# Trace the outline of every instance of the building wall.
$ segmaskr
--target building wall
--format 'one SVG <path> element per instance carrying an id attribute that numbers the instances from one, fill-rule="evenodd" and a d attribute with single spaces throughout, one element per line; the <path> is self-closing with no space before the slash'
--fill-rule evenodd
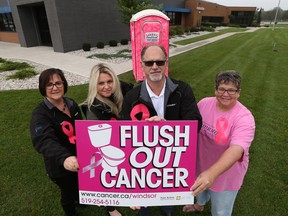
<path id="1" fill-rule="evenodd" d="M 2 41 L 14 43 L 19 43 L 19 41 L 18 34 L 15 32 L 1 32 L 0 30 L 0 41 Z"/>
<path id="2" fill-rule="evenodd" d="M 4 7 L 8 6 L 7 0 L 0 0 L 0 7 Z"/>
<path id="3" fill-rule="evenodd" d="M 253 23 L 253 19 L 255 15 L 255 13 L 257 9 L 256 7 L 229 7 L 230 15 L 231 13 L 232 17 L 230 17 L 230 23 L 242 25 L 246 26 L 247 24 L 248 26 L 251 25 Z"/>
<path id="4" fill-rule="evenodd" d="M 39 32 L 37 32 L 37 21 L 33 15 L 33 6 L 36 4 L 41 4 L 45 6 L 50 32 L 54 51 L 60 52 L 64 52 L 81 49 L 83 43 L 91 43 L 92 46 L 95 46 L 97 42 L 101 42 L 108 43 L 109 40 L 114 40 L 129 39 L 129 27 L 120 22 L 120 16 L 117 7 L 116 0 L 105 1 L 99 0 L 87 0 L 83 1 L 75 0 L 63 0 L 59 1 L 55 0 L 16 0 L 11 2 L 11 8 L 20 41 L 21 46 L 28 47 L 41 45 L 41 41 L 39 37 Z"/>
<path id="5" fill-rule="evenodd" d="M 130 39 L 129 32 L 129 26 L 121 23 L 120 19 L 120 15 L 117 8 L 116 0 L 109 1 L 95 0 L 88 0 L 84 1 L 74 0 L 63 0 L 59 1 L 55 1 L 57 10 L 57 14 L 53 15 L 53 17 L 57 16 L 59 20 L 54 22 L 58 22 L 60 33 L 62 37 L 63 45 L 63 50 L 73 50 L 81 48 L 83 43 L 91 43 L 92 46 L 96 46 L 96 42 L 103 42 L 107 44 L 110 40 L 117 40 L 118 42 L 122 39 Z M 69 4 L 69 10 L 66 9 Z"/>
<path id="6" fill-rule="evenodd" d="M 224 23 L 228 23 L 229 21 L 229 17 L 228 19 L 229 13 L 230 13 L 228 8 L 224 6 L 214 3 L 206 2 L 198 0 L 186 0 L 185 2 L 185 6 L 186 8 L 190 8 L 192 9 L 192 13 L 186 17 L 186 25 L 190 27 L 196 27 L 200 25 L 203 16 L 223 17 L 223 21 Z"/>
<path id="7" fill-rule="evenodd" d="M 161 4 L 166 7 L 184 8 L 184 1 L 186 0 L 153 0 L 153 4 L 155 5 L 159 5 Z"/>
<path id="8" fill-rule="evenodd" d="M 186 0 L 185 3 L 185 8 L 189 8 L 192 9 L 192 13 L 187 15 L 185 21 L 185 25 L 188 27 L 196 27 L 200 25 L 203 17 L 217 17 L 221 18 L 223 23 L 229 23 L 229 17 L 231 13 L 231 11 L 249 11 L 254 12 L 256 11 L 256 7 L 228 7 L 214 3 L 198 0 Z"/>

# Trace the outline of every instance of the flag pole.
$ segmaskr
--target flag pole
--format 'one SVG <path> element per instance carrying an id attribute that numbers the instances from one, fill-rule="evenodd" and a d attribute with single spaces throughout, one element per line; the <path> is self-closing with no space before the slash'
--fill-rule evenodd
<path id="1" fill-rule="evenodd" d="M 278 5 L 276 12 L 274 22 L 272 31 L 273 30 L 274 31 L 275 26 L 277 19 L 279 8 L 281 0 L 279 0 Z"/>

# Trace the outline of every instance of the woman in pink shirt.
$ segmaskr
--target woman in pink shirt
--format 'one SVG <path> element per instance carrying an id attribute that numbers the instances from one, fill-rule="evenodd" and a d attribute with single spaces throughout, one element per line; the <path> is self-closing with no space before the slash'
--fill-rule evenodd
<path id="1" fill-rule="evenodd" d="M 238 100 L 241 90 L 240 86 L 241 78 L 239 74 L 234 71 L 225 71 L 216 75 L 215 86 L 215 97 L 208 97 L 203 99 L 197 104 L 203 120 L 203 124 L 198 138 L 197 161 L 197 178 L 191 188 L 193 195 L 197 197 L 197 204 L 184 206 L 183 212 L 196 212 L 203 211 L 206 203 L 211 199 L 211 212 L 213 216 L 228 216 L 232 214 L 234 202 L 241 186 L 248 167 L 249 159 L 249 148 L 253 140 L 255 132 L 255 123 L 254 118 L 250 111 L 243 105 Z"/>

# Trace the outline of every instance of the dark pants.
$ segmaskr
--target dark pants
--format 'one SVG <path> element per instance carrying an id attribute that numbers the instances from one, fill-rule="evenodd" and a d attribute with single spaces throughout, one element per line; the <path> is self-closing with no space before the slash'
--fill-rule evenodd
<path id="1" fill-rule="evenodd" d="M 116 208 L 113 206 L 106 206 L 106 211 L 109 212 L 113 212 Z"/>
<path id="2" fill-rule="evenodd" d="M 172 206 L 162 206 L 160 207 L 162 212 L 165 216 L 172 216 Z M 150 209 L 149 207 L 145 208 L 146 207 L 141 207 L 141 209 L 139 211 L 139 216 L 150 216 L 151 214 Z"/>
<path id="3" fill-rule="evenodd" d="M 60 178 L 51 178 L 51 179 L 54 183 L 58 185 L 61 191 L 61 204 L 64 211 L 67 216 L 72 216 L 76 215 L 75 203 L 79 203 L 78 181 L 78 177 L 76 171 L 75 173 L 71 173 L 71 175 Z"/>

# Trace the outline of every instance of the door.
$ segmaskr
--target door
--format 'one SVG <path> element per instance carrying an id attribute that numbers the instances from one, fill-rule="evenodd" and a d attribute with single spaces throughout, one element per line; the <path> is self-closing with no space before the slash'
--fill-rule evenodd
<path id="1" fill-rule="evenodd" d="M 38 24 L 38 29 L 41 41 L 41 45 L 48 46 L 52 46 L 52 42 L 49 28 L 47 16 L 44 5 L 38 5 L 33 7 L 35 16 Z"/>

